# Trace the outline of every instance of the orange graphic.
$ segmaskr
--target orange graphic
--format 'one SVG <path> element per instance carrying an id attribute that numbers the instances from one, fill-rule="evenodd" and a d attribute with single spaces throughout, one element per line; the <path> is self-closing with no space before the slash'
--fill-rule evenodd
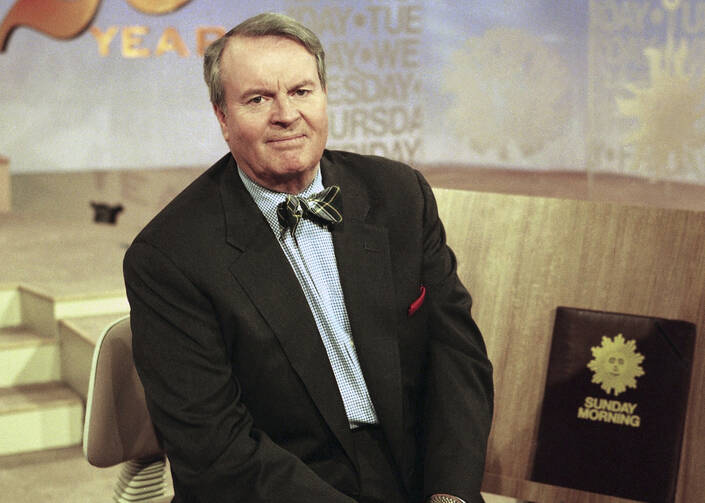
<path id="1" fill-rule="evenodd" d="M 156 15 L 168 13 L 176 10 L 182 7 L 192 0 L 126 0 L 130 5 L 144 13 Z"/>
<path id="2" fill-rule="evenodd" d="M 26 26 L 53 37 L 63 39 L 69 39 L 77 36 L 83 32 L 95 16 L 101 0 L 17 0 L 5 17 L 0 25 L 0 52 L 5 52 L 9 38 L 16 27 Z M 154 15 L 163 14 L 177 10 L 192 0 L 127 0 L 130 5 L 144 13 Z"/>
<path id="3" fill-rule="evenodd" d="M 56 38 L 68 39 L 76 36 L 85 30 L 97 11 L 101 0 L 76 0 L 72 1 L 58 0 L 18 0 L 10 10 L 0 25 L 0 53 L 5 51 L 9 37 L 14 29 L 19 26 L 26 26 Z"/>

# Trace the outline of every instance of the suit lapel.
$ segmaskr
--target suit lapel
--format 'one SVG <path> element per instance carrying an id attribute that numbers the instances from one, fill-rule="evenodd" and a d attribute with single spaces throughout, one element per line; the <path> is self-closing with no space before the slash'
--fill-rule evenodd
<path id="1" fill-rule="evenodd" d="M 387 228 L 366 224 L 366 218 L 376 203 L 365 188 L 350 170 L 345 170 L 329 161 L 324 157 L 321 162 L 325 186 L 340 184 L 343 200 L 343 224 L 334 227 L 333 234 L 337 263 L 354 341 L 365 379 L 385 434 L 399 465 L 403 466 L 399 458 L 403 450 L 402 395 L 400 359 L 396 325 L 398 313 L 394 311 L 394 288 Z"/>
<path id="2" fill-rule="evenodd" d="M 355 462 L 354 449 L 347 419 L 341 397 L 330 365 L 322 365 L 328 358 L 306 299 L 296 277 L 266 221 L 237 175 L 235 164 L 231 162 L 231 168 L 222 177 L 221 192 L 227 225 L 227 242 L 241 253 L 230 267 L 231 272 L 247 293 L 280 342 L 283 349 L 292 366 L 301 379 L 313 401 L 351 459 Z"/>
<path id="3" fill-rule="evenodd" d="M 351 172 L 330 162 L 325 156 L 321 161 L 324 185 L 341 185 L 343 201 L 343 224 L 335 227 L 333 233 L 335 252 L 353 337 L 366 382 L 387 439 L 399 465 L 403 466 L 400 457 L 404 451 L 403 438 L 401 371 L 394 305 L 394 290 L 387 228 L 366 224 L 366 217 L 375 205 L 367 190 Z M 322 365 L 328 358 L 309 307 L 297 279 L 266 221 L 242 183 L 232 160 L 221 178 L 220 186 L 227 227 L 227 242 L 240 253 L 229 268 L 279 340 L 286 355 L 322 415 L 353 462 L 357 463 L 348 423 L 341 397 L 330 365 Z M 262 278 L 276 278 L 276 281 L 263 281 Z"/>

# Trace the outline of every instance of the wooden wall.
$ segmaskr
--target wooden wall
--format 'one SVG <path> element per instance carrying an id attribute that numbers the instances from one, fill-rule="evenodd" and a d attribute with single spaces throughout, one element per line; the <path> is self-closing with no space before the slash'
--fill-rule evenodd
<path id="1" fill-rule="evenodd" d="M 496 406 L 483 491 L 544 503 L 615 502 L 624 500 L 529 481 L 556 307 L 560 305 L 681 319 L 696 323 L 698 332 L 676 503 L 705 502 L 705 320 L 705 213 L 569 200 L 436 189 L 440 213 L 448 234 L 448 241 L 458 256 L 460 276 L 474 297 L 473 315 L 483 331 L 495 369 Z"/>

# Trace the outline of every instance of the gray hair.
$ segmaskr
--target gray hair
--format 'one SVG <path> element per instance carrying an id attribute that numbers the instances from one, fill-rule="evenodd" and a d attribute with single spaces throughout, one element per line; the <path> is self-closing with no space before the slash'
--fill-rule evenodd
<path id="1" fill-rule="evenodd" d="M 306 49 L 316 60 L 318 75 L 322 88 L 326 90 L 326 79 L 325 56 L 322 44 L 316 35 L 309 29 L 289 16 L 277 13 L 262 13 L 246 20 L 209 45 L 204 54 L 204 78 L 209 90 L 210 100 L 221 111 L 225 112 L 225 93 L 220 73 L 220 65 L 223 51 L 230 39 L 238 36 L 249 37 L 255 37 L 276 36 L 290 39 L 303 45 Z"/>

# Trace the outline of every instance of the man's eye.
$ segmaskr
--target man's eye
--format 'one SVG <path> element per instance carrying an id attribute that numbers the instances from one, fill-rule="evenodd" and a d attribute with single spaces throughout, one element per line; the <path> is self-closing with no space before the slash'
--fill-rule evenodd
<path id="1" fill-rule="evenodd" d="M 263 101 L 263 97 L 261 96 L 255 96 L 249 100 L 249 103 L 258 104 L 262 102 Z"/>
<path id="2" fill-rule="evenodd" d="M 305 96 L 309 94 L 310 92 L 310 90 L 306 89 L 297 89 L 296 92 L 295 92 L 297 96 Z"/>

